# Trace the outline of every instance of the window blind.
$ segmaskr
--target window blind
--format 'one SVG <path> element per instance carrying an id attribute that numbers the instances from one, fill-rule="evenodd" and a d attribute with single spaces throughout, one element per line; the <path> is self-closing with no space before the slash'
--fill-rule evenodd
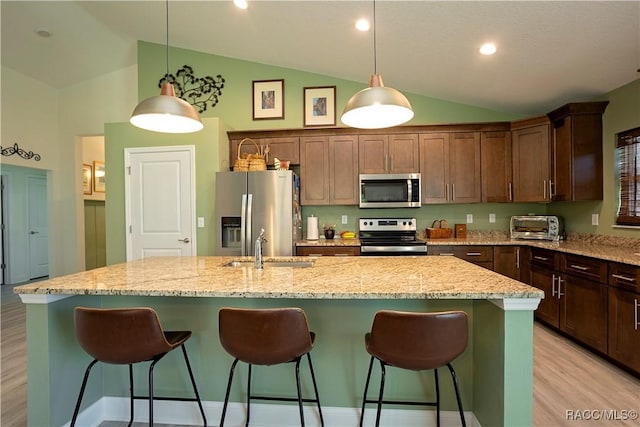
<path id="1" fill-rule="evenodd" d="M 618 133 L 616 143 L 616 157 L 618 169 L 619 197 L 619 206 L 616 220 L 616 224 L 621 225 L 627 225 L 640 226 L 640 127 Z"/>

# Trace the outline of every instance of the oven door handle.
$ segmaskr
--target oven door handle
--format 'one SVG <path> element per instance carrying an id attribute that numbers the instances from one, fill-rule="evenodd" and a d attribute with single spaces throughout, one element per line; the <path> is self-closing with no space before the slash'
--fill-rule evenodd
<path id="1" fill-rule="evenodd" d="M 427 245 L 418 245 L 416 246 L 361 246 L 361 252 L 368 253 L 372 253 L 374 252 L 382 254 L 392 252 L 423 253 L 427 252 Z"/>

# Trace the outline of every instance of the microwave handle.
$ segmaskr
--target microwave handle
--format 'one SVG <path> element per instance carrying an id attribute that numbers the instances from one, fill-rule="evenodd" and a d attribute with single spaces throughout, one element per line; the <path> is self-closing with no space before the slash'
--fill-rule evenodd
<path id="1" fill-rule="evenodd" d="M 407 179 L 407 186 L 408 192 L 407 190 L 408 198 L 407 202 L 411 203 L 413 199 L 412 194 L 412 183 L 411 179 Z"/>

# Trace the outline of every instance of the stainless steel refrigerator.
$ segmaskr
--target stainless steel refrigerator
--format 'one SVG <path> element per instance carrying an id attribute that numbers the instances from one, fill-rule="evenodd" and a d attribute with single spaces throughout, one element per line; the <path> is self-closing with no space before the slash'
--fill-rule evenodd
<path id="1" fill-rule="evenodd" d="M 216 221 L 217 233 L 216 254 L 228 256 L 239 255 L 254 255 L 254 246 L 261 229 L 264 228 L 267 242 L 263 244 L 263 256 L 290 256 L 295 254 L 295 242 L 301 239 L 302 231 L 302 223 L 299 199 L 300 191 L 299 177 L 291 171 L 268 170 L 253 172 L 217 172 L 216 177 Z"/>

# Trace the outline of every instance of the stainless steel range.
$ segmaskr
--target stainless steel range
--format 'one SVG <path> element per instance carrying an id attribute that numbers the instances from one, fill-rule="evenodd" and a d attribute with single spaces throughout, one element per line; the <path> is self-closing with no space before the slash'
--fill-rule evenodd
<path id="1" fill-rule="evenodd" d="M 417 238 L 417 222 L 415 218 L 360 218 L 359 223 L 359 237 L 361 244 L 361 256 L 373 255 L 396 256 L 419 255 L 427 255 L 427 249 L 426 242 L 422 241 Z"/>

